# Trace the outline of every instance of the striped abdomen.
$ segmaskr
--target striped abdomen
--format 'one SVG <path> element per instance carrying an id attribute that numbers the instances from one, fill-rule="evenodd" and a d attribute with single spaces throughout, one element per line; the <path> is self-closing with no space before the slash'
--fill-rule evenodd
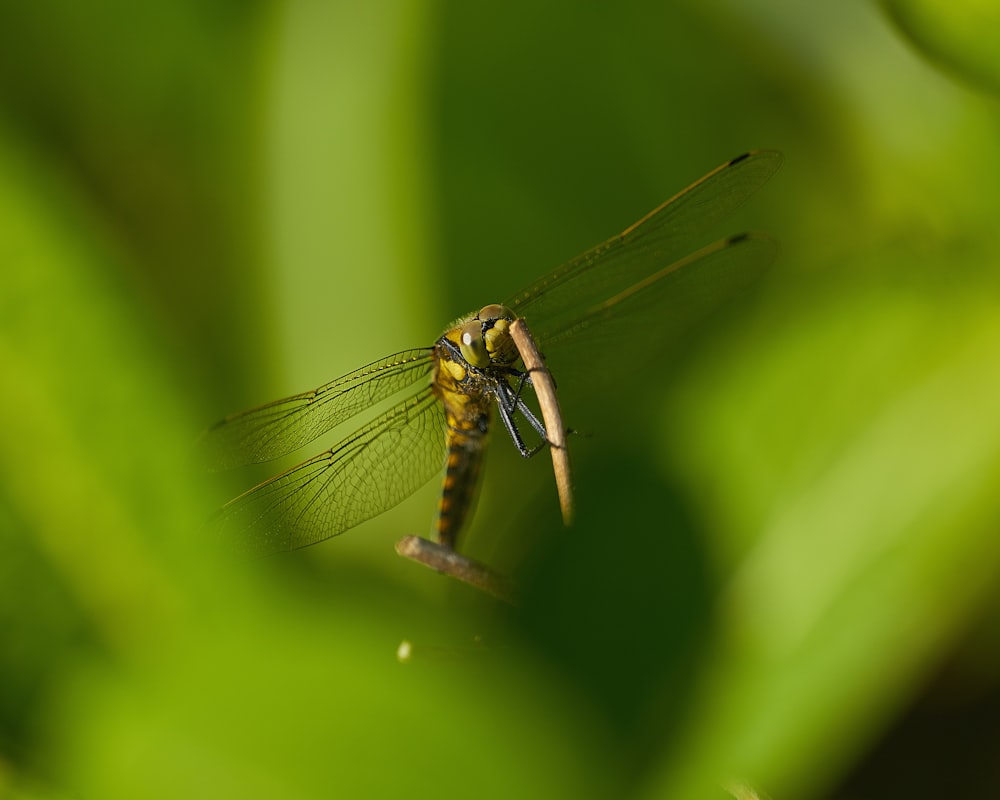
<path id="1" fill-rule="evenodd" d="M 474 509 L 485 445 L 485 434 L 476 429 L 467 431 L 458 431 L 448 427 L 448 453 L 437 522 L 437 537 L 441 544 L 454 548 L 459 534 Z"/>

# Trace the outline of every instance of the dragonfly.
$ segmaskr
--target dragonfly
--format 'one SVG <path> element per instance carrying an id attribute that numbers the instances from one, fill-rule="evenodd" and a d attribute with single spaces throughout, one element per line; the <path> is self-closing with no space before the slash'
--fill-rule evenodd
<path id="1" fill-rule="evenodd" d="M 436 540 L 445 550 L 454 550 L 473 506 L 487 440 L 496 414 L 520 455 L 530 458 L 547 445 L 565 455 L 565 433 L 560 414 L 543 403 L 541 418 L 526 401 L 533 393 L 544 402 L 573 375 L 591 376 L 601 365 L 652 359 L 657 345 L 754 280 L 773 262 L 777 246 L 767 235 L 746 233 L 724 238 L 696 249 L 698 238 L 745 202 L 778 170 L 783 157 L 773 150 L 748 152 L 719 166 L 614 237 L 571 260 L 500 303 L 491 303 L 451 324 L 432 346 L 402 351 L 375 361 L 317 388 L 226 417 L 206 431 L 201 442 L 211 468 L 222 469 L 269 461 L 290 454 L 356 417 L 373 416 L 327 450 L 255 486 L 223 506 L 218 515 L 218 527 L 242 552 L 264 554 L 299 549 L 336 536 L 397 505 L 434 477 L 444 475 L 436 523 Z M 527 346 L 514 338 L 521 325 L 530 332 Z"/>

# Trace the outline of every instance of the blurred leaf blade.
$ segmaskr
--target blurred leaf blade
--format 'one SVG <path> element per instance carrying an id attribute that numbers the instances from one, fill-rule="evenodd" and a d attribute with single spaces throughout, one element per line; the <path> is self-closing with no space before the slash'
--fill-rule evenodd
<path id="1" fill-rule="evenodd" d="M 185 455 L 177 434 L 186 429 L 187 418 L 177 413 L 168 371 L 163 370 L 151 339 L 131 311 L 128 289 L 116 279 L 108 251 L 65 188 L 58 185 L 29 151 L 5 136 L 0 154 L 3 171 L 6 262 L 2 346 L 5 351 L 1 414 L 15 423 L 7 431 L 3 463 L 7 496 L 39 546 L 58 566 L 95 624 L 112 624 L 111 639 L 135 637 L 149 624 L 146 615 L 173 593 L 147 547 L 175 539 L 183 520 L 191 520 L 194 496 L 177 487 Z M 140 441 L 160 456 L 146 462 Z"/>
<path id="2" fill-rule="evenodd" d="M 509 797 L 512 790 L 539 797 L 603 797 L 609 790 L 609 778 L 596 756 L 603 744 L 600 728 L 562 687 L 521 653 L 486 642 L 478 647 L 461 639 L 462 614 L 445 621 L 422 618 L 409 597 L 389 591 L 362 616 L 349 607 L 358 589 L 337 592 L 296 579 L 294 586 L 263 585 L 232 599 L 238 602 L 225 610 L 226 630 L 209 625 L 191 630 L 185 647 L 124 677 L 104 674 L 64 703 L 52 724 L 60 732 L 68 719 L 86 720 L 64 749 L 63 769 L 91 793 L 107 797 L 177 797 L 216 797 L 229 791 L 245 797 L 344 795 L 459 795 L 472 791 L 483 797 Z M 401 630 L 419 643 L 414 661 L 402 665 L 395 659 L 392 634 Z M 260 647 L 260 627 L 270 631 L 267 648 Z"/>
<path id="3" fill-rule="evenodd" d="M 713 772 L 733 777 L 749 775 L 770 792 L 801 795 L 821 789 L 862 750 L 935 667 L 940 652 L 953 644 L 991 595 L 1000 570 L 1000 548 L 993 533 L 1000 466 L 1000 424 L 992 411 L 1000 399 L 1000 382 L 991 366 L 1000 354 L 996 303 L 987 295 L 975 296 L 968 286 L 953 286 L 928 304 L 915 289 L 847 292 L 823 314 L 800 320 L 737 374 L 757 373 L 753 389 L 723 388 L 709 404 L 725 423 L 707 437 L 713 444 L 690 442 L 690 452 L 713 453 L 714 461 L 698 464 L 697 472 L 723 485 L 756 468 L 757 455 L 767 452 L 769 471 L 785 485 L 758 488 L 783 494 L 782 504 L 761 516 L 759 533 L 748 541 L 721 541 L 718 551 L 732 575 L 721 601 L 719 638 L 701 689 L 706 703 L 698 732 L 654 784 L 654 796 L 689 796 Z M 810 367 L 792 373 L 779 364 L 800 346 L 795 337 L 814 344 Z M 856 399 L 852 405 L 824 401 L 831 373 Z M 811 414 L 810 426 L 795 425 L 802 411 Z M 743 497 L 750 509 L 762 509 L 759 500 Z M 833 444 L 826 436 L 831 429 L 842 432 Z M 814 405 L 797 405 L 815 391 Z M 718 458 L 727 449 L 735 461 Z M 745 432 L 726 439 L 735 427 Z"/>
<path id="4" fill-rule="evenodd" d="M 945 67 L 950 72 L 971 85 L 986 89 L 995 95 L 1000 91 L 1000 10 L 992 3 L 975 0 L 963 0 L 945 5 L 921 0 L 883 0 L 882 4 L 890 18 L 917 49 L 932 61 Z"/>

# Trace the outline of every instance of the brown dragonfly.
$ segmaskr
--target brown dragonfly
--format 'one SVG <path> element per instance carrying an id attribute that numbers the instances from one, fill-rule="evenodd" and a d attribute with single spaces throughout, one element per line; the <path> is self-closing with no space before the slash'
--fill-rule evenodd
<path id="1" fill-rule="evenodd" d="M 303 548 L 337 535 L 393 507 L 435 476 L 444 475 L 435 534 L 444 548 L 453 549 L 474 499 L 488 433 L 496 413 L 519 453 L 528 458 L 549 442 L 565 455 L 564 429 L 557 412 L 543 402 L 541 419 L 524 400 L 534 394 L 551 401 L 557 379 L 601 370 L 601 364 L 626 358 L 650 359 L 658 342 L 755 279 L 772 262 L 776 249 L 772 240 L 760 234 L 740 234 L 694 249 L 706 230 L 736 209 L 780 168 L 781 155 L 772 151 L 752 151 L 721 165 L 619 234 L 568 262 L 500 304 L 491 304 L 453 323 L 432 346 L 399 352 L 349 373 L 318 388 L 226 417 L 207 431 L 202 441 L 213 468 L 222 469 L 274 459 L 298 450 L 339 425 L 396 400 L 325 452 L 257 485 L 224 506 L 219 513 L 220 529 L 245 551 L 259 554 Z M 520 324 L 530 329 L 529 345 L 518 345 L 511 336 Z M 564 516 L 570 515 L 571 499 L 563 500 Z M 528 430 L 536 444 L 525 443 Z"/>

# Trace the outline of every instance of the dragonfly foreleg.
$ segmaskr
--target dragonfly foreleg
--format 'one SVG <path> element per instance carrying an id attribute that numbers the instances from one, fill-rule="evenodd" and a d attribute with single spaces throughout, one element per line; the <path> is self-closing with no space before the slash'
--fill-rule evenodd
<path id="1" fill-rule="evenodd" d="M 548 436 L 544 425 L 506 382 L 502 381 L 498 384 L 496 394 L 497 404 L 503 424 L 513 442 L 522 456 L 526 458 L 531 457 L 541 450 L 548 442 Z M 518 411 L 523 416 L 543 440 L 537 445 L 529 448 L 525 443 L 514 416 Z"/>
<path id="2" fill-rule="evenodd" d="M 510 374 L 517 379 L 517 388 L 511 393 L 511 386 L 504 381 L 497 385 L 497 399 L 499 404 L 504 405 L 512 416 L 517 410 L 522 414 L 536 432 L 547 441 L 547 432 L 543 422 L 539 420 L 521 398 L 524 385 L 532 385 L 529 373 L 511 370 Z"/>

